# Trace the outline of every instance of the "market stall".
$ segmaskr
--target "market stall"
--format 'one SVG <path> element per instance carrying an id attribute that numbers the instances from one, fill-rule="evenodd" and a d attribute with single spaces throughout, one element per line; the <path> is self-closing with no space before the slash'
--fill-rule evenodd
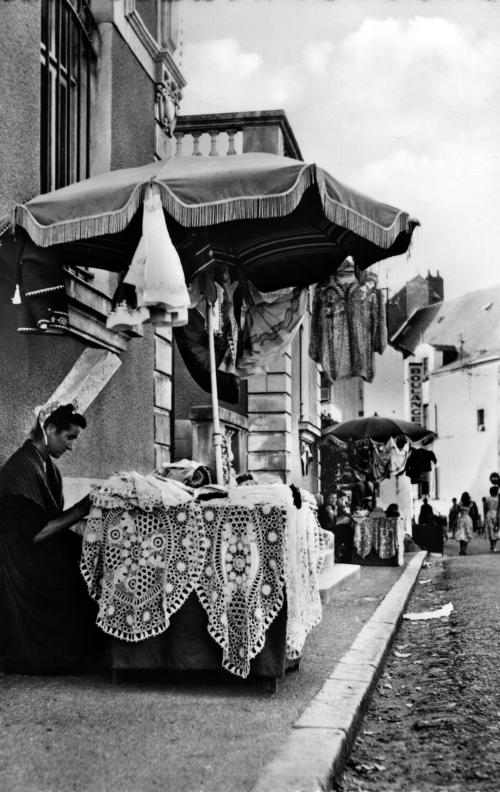
<path id="1" fill-rule="evenodd" d="M 278 484 L 242 486 L 229 489 L 201 488 L 195 491 L 159 477 L 125 473 L 112 477 L 93 495 L 93 506 L 83 532 L 81 569 L 91 595 L 99 604 L 97 624 L 110 637 L 111 661 L 113 668 L 153 668 L 171 670 L 199 670 L 223 668 L 242 678 L 252 674 L 273 678 L 282 676 L 287 664 L 298 662 L 307 633 L 321 620 L 321 603 L 317 576 L 331 537 L 319 527 L 313 498 L 304 491 Z"/>
<path id="2" fill-rule="evenodd" d="M 386 479 L 405 474 L 413 480 L 417 469 L 429 464 L 429 458 L 435 459 L 433 452 L 421 446 L 434 439 L 434 433 L 415 423 L 374 415 L 344 422 L 324 428 L 321 441 L 324 446 L 335 449 L 337 460 L 336 476 L 340 485 L 351 490 L 351 525 L 353 537 L 353 550 L 350 561 L 360 564 L 403 564 L 404 525 L 400 517 L 397 504 L 390 504 L 385 511 L 377 504 L 377 486 Z"/>
<path id="3" fill-rule="evenodd" d="M 317 165 L 275 155 L 250 153 L 223 158 L 172 157 L 164 162 L 103 174 L 36 198 L 15 208 L 11 230 L 5 233 L 6 255 L 17 280 L 13 299 L 19 303 L 20 332 L 68 332 L 69 326 L 63 264 L 105 269 L 121 274 L 106 327 L 113 331 L 128 330 L 142 324 L 173 328 L 177 345 L 192 376 L 212 397 L 216 484 L 224 483 L 222 440 L 219 422 L 218 394 L 237 402 L 237 380 L 266 370 L 272 357 L 288 349 L 304 317 L 309 285 L 325 282 L 318 290 L 317 317 L 330 298 L 330 278 L 350 255 L 358 273 L 379 261 L 406 252 L 418 222 L 401 210 L 373 200 L 340 183 Z M 81 568 L 90 592 L 99 604 L 98 625 L 113 639 L 112 656 L 115 667 L 184 667 L 189 652 L 181 650 L 181 632 L 188 645 L 194 635 L 201 639 L 198 668 L 215 664 L 243 677 L 252 670 L 275 677 L 288 661 L 297 661 L 308 632 L 322 618 L 317 575 L 323 536 L 306 493 L 281 485 L 229 489 L 206 504 L 191 491 L 182 498 L 163 482 L 125 472 L 92 495 L 93 506 L 85 528 Z M 366 326 L 373 310 L 382 316 L 380 296 L 360 286 L 352 301 L 353 321 Z M 330 329 L 322 327 L 311 355 L 325 366 Z M 372 376 L 372 353 L 350 362 Z M 373 334 L 374 349 L 382 350 L 381 324 Z"/>

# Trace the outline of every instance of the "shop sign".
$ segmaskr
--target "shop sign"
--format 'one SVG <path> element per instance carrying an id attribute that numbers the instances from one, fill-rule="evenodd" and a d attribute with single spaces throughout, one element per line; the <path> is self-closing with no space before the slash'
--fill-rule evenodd
<path id="1" fill-rule="evenodd" d="M 409 362 L 409 388 L 410 410 L 410 421 L 421 425 L 423 420 L 423 399 L 422 394 L 423 372 L 423 362 Z"/>

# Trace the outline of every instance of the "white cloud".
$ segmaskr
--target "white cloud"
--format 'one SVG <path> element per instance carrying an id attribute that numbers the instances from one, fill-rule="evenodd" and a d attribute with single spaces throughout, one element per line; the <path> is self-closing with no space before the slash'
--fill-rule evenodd
<path id="1" fill-rule="evenodd" d="M 183 71 L 188 83 L 184 93 L 183 112 L 221 112 L 242 109 L 236 106 L 238 96 L 249 96 L 252 103 L 252 83 L 263 72 L 263 57 L 255 52 L 244 52 L 236 38 L 225 38 L 189 44 L 185 48 Z"/>
<path id="2" fill-rule="evenodd" d="M 403 206 L 421 221 L 422 226 L 417 232 L 410 263 L 398 258 L 386 265 L 392 274 L 389 281 L 392 288 L 398 288 L 416 267 L 423 275 L 429 268 L 433 271 L 438 268 L 445 277 L 446 292 L 449 297 L 490 284 L 498 283 L 497 258 L 498 241 L 494 232 L 500 211 L 500 202 L 488 200 L 487 196 L 493 195 L 500 178 L 500 160 L 487 161 L 479 147 L 469 149 L 466 153 L 459 147 L 451 146 L 447 154 L 434 158 L 428 155 L 415 155 L 405 150 L 396 151 L 390 158 L 369 163 L 358 174 L 358 184 L 362 183 L 364 189 L 375 197 L 382 197 L 398 206 Z"/>
<path id="3" fill-rule="evenodd" d="M 334 47 L 332 42 L 323 40 L 310 42 L 305 45 L 303 49 L 302 56 L 305 69 L 311 73 L 315 77 L 324 77 L 331 66 L 331 59 L 334 52 Z"/>
<path id="4" fill-rule="evenodd" d="M 425 273 L 428 266 L 445 272 L 448 295 L 500 280 L 495 274 L 500 198 L 497 194 L 500 181 L 500 3 L 436 0 L 432 3 L 403 0 L 316 2 L 227 2 L 220 1 L 217 21 L 212 18 L 213 39 L 193 32 L 192 44 L 186 37 L 185 70 L 188 81 L 183 112 L 209 112 L 284 107 L 305 158 L 316 161 L 342 181 L 381 200 L 406 209 L 422 220 L 409 263 L 401 257 L 388 265 L 393 273 L 412 277 L 417 266 Z"/>

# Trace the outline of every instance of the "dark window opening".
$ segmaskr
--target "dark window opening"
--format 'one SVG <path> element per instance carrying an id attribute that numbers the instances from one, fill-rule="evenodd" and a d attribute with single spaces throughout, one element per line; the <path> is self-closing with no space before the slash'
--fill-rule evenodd
<path id="1" fill-rule="evenodd" d="M 323 372 L 321 372 L 320 378 L 320 384 L 321 394 L 320 399 L 321 403 L 327 403 L 333 401 L 332 385 Z"/>
<path id="2" fill-rule="evenodd" d="M 477 431 L 485 431 L 485 410 L 483 409 L 478 409 L 477 412 Z"/>
<path id="3" fill-rule="evenodd" d="M 92 45 L 92 37 L 96 28 L 88 3 L 84 0 L 42 0 L 41 5 L 41 160 L 40 164 L 41 192 L 47 192 L 70 184 L 90 176 L 90 133 L 91 81 L 96 59 L 96 55 Z"/>

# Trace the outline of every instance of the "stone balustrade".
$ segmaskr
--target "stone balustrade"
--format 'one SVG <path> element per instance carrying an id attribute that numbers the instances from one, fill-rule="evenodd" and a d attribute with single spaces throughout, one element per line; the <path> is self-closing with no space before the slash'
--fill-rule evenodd
<path id="1" fill-rule="evenodd" d="M 278 154 L 301 160 L 301 153 L 285 113 L 281 110 L 178 116 L 174 134 L 176 141 L 176 156 L 221 156 L 253 152 L 261 152 Z"/>

